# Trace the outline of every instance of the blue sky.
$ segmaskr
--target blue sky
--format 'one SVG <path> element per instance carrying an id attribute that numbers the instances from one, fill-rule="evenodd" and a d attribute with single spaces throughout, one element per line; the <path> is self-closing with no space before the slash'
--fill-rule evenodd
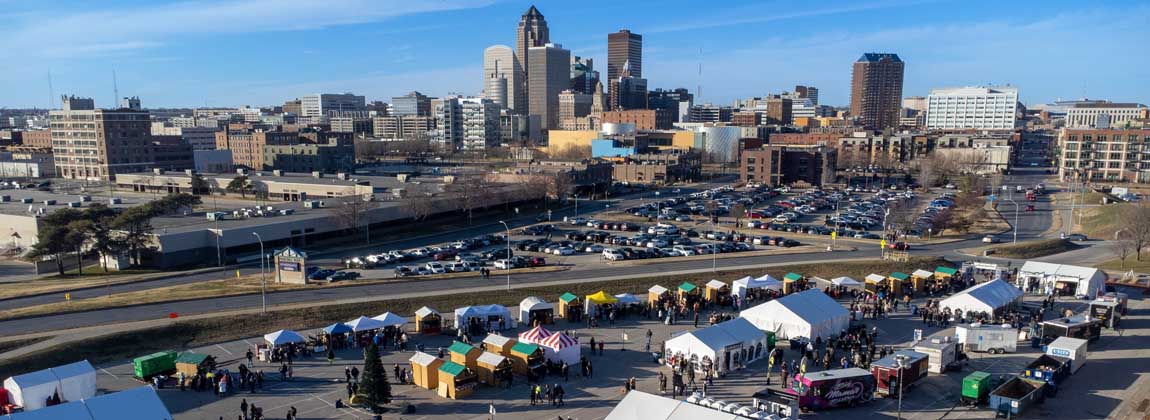
<path id="1" fill-rule="evenodd" d="M 0 107 L 47 106 L 49 70 L 56 94 L 92 96 L 103 106 L 113 99 L 112 72 L 117 71 L 120 96 L 139 95 L 147 107 L 273 105 L 309 93 L 351 91 L 379 101 L 416 89 L 431 95 L 478 94 L 482 86 L 482 50 L 489 45 L 514 43 L 517 20 L 531 2 L 484 0 L 237 0 L 164 1 L 158 0 L 0 0 L 0 103 Z M 644 72 L 651 88 L 703 87 L 703 101 L 727 104 L 733 99 L 789 90 L 797 83 L 817 86 L 824 104 L 848 104 L 851 63 L 864 52 L 897 52 L 907 63 L 904 96 L 925 95 L 934 87 L 1009 83 L 1019 87 L 1024 104 L 1085 96 L 1120 101 L 1150 102 L 1150 60 L 1145 45 L 1150 36 L 1150 3 L 1139 1 L 836 0 L 815 2 L 797 1 L 584 0 L 535 2 L 549 23 L 552 41 L 593 59 L 605 74 L 607 34 L 623 27 L 644 35 Z"/>

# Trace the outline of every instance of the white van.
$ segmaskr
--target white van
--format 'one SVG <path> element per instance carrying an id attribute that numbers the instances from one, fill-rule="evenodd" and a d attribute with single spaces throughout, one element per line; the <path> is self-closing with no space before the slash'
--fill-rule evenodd
<path id="1" fill-rule="evenodd" d="M 625 259 L 624 255 L 618 251 L 613 249 L 606 249 L 602 251 L 602 256 L 605 260 L 612 261 L 621 261 Z"/>

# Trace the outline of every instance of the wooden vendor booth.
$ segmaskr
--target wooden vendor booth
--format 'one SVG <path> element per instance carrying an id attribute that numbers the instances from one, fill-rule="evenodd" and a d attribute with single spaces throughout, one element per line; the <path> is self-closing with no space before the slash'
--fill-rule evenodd
<path id="1" fill-rule="evenodd" d="M 510 355 L 514 372 L 521 375 L 527 375 L 530 371 L 534 371 L 540 374 L 544 368 L 544 352 L 538 345 L 519 342 L 512 346 Z"/>
<path id="2" fill-rule="evenodd" d="M 904 286 L 909 286 L 910 280 L 910 276 L 905 273 L 899 272 L 893 272 L 888 276 L 889 288 L 893 296 L 900 296 L 904 295 Z"/>
<path id="3" fill-rule="evenodd" d="M 947 281 L 956 276 L 957 272 L 957 269 L 946 267 L 940 266 L 936 266 L 934 273 L 934 278 L 938 281 Z"/>
<path id="4" fill-rule="evenodd" d="M 476 366 L 476 361 L 482 352 L 481 350 L 468 344 L 457 341 L 454 341 L 448 349 L 450 357 L 450 361 L 474 369 Z"/>
<path id="5" fill-rule="evenodd" d="M 464 398 L 472 394 L 478 383 L 478 377 L 474 369 L 452 362 L 445 362 L 438 368 L 438 376 L 439 382 L 437 392 L 439 396 L 452 399 Z"/>
<path id="6" fill-rule="evenodd" d="M 412 367 L 412 377 L 415 385 L 429 390 L 437 389 L 439 385 L 438 370 L 444 361 L 430 354 L 421 352 L 417 352 L 409 359 Z"/>
<path id="7" fill-rule="evenodd" d="M 184 373 L 186 377 L 190 378 L 202 372 L 210 372 L 215 370 L 216 364 L 215 359 L 213 356 L 191 352 L 183 352 L 175 359 L 175 367 L 177 371 Z"/>
<path id="8" fill-rule="evenodd" d="M 886 277 L 878 274 L 873 273 L 868 275 L 864 279 L 864 290 L 873 294 L 876 294 L 880 286 L 886 282 Z"/>
<path id="9" fill-rule="evenodd" d="M 934 282 L 934 273 L 921 269 L 916 269 L 911 275 L 913 289 L 916 293 L 926 291 Z"/>
<path id="10" fill-rule="evenodd" d="M 575 295 L 568 292 L 559 297 L 557 312 L 561 318 L 563 318 L 570 322 L 576 322 L 580 320 L 583 313 L 583 302 Z"/>
<path id="11" fill-rule="evenodd" d="M 679 303 L 689 306 L 698 300 L 700 296 L 700 292 L 698 288 L 695 284 L 688 282 L 684 282 L 678 286 L 677 290 Z"/>
<path id="12" fill-rule="evenodd" d="M 432 308 L 425 306 L 415 312 L 415 320 L 416 332 L 423 334 L 437 334 L 441 332 L 443 327 L 443 318 L 441 313 Z"/>
<path id="13" fill-rule="evenodd" d="M 730 288 L 725 282 L 713 279 L 705 284 L 704 293 L 704 298 L 708 301 L 714 303 L 721 303 L 721 299 L 729 295 L 730 293 Z"/>
<path id="14" fill-rule="evenodd" d="M 648 302 L 651 304 L 657 304 L 662 300 L 671 298 L 670 291 L 666 288 L 659 285 L 655 285 L 648 289 Z"/>
<path id="15" fill-rule="evenodd" d="M 505 383 L 507 379 L 512 373 L 512 364 L 511 359 L 496 353 L 484 352 L 478 357 L 476 371 L 480 382 L 492 386 L 499 386 Z"/>
<path id="16" fill-rule="evenodd" d="M 791 272 L 786 274 L 783 279 L 783 294 L 789 294 L 797 292 L 799 290 L 799 286 L 802 286 L 805 281 L 804 277 L 799 274 Z"/>
<path id="17" fill-rule="evenodd" d="M 482 342 L 482 346 L 484 351 L 498 354 L 502 356 L 509 357 L 512 346 L 516 343 L 515 339 L 495 334 L 489 334 Z"/>

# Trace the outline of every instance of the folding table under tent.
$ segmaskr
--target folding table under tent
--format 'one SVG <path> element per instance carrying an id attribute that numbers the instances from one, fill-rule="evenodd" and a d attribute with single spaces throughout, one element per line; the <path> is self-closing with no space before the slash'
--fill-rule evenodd
<path id="1" fill-rule="evenodd" d="M 966 289 L 940 301 L 939 308 L 943 310 L 961 311 L 965 314 L 970 313 L 979 313 L 994 314 L 998 311 L 1008 307 L 1022 298 L 1023 292 L 1016 287 L 1001 279 L 996 279 L 991 281 L 982 283 Z"/>
<path id="2" fill-rule="evenodd" d="M 266 335 L 263 337 L 272 347 L 294 343 L 302 343 L 306 341 L 301 335 L 294 331 L 290 330 L 280 330 Z"/>
<path id="3" fill-rule="evenodd" d="M 50 369 L 54 375 L 58 378 L 60 385 L 60 398 L 64 401 L 76 401 L 95 396 L 97 391 L 96 376 L 96 371 L 87 360 L 82 360 L 70 364 L 54 367 Z"/>
<path id="4" fill-rule="evenodd" d="M 7 378 L 4 382 L 4 387 L 8 394 L 11 403 L 20 406 L 29 411 L 47 407 L 47 400 L 55 395 L 60 385 L 58 377 L 49 368 Z"/>
<path id="5" fill-rule="evenodd" d="M 558 332 L 551 335 L 538 343 L 540 347 L 544 350 L 544 358 L 556 364 L 566 361 L 569 366 L 576 366 L 580 363 L 581 353 L 581 348 L 577 339 L 573 338 L 562 332 Z"/>
<path id="6" fill-rule="evenodd" d="M 545 301 L 541 298 L 534 296 L 529 296 L 519 303 L 519 323 L 530 326 L 535 325 L 535 320 L 542 324 L 552 324 L 554 321 L 554 313 L 555 309 L 554 305 Z"/>
<path id="7" fill-rule="evenodd" d="M 778 339 L 789 339 L 804 337 L 813 340 L 818 337 L 828 338 L 837 335 L 849 327 L 850 315 L 847 309 L 819 290 L 810 289 L 805 291 L 785 296 L 756 306 L 740 312 L 739 317 L 744 318 L 760 330 L 774 333 Z"/>
<path id="8" fill-rule="evenodd" d="M 170 420 L 174 418 L 151 386 L 141 386 L 132 389 L 106 394 L 83 400 L 83 404 L 85 405 L 93 420 Z"/>
<path id="9" fill-rule="evenodd" d="M 375 319 L 362 316 L 356 319 L 344 323 L 349 326 L 353 331 L 357 333 L 377 330 L 383 328 L 384 326 L 383 322 Z"/>
<path id="10" fill-rule="evenodd" d="M 768 274 L 757 278 L 753 278 L 749 276 L 736 280 L 732 284 L 732 295 L 736 295 L 744 299 L 748 290 L 756 289 L 783 290 L 783 283 Z"/>
<path id="11" fill-rule="evenodd" d="M 408 322 L 406 318 L 402 316 L 390 312 L 386 312 L 371 319 L 378 321 L 382 324 L 382 328 L 394 327 L 397 328 L 401 327 Z"/>
<path id="12" fill-rule="evenodd" d="M 670 290 L 660 285 L 655 285 L 648 289 L 648 302 L 653 304 L 659 302 L 663 298 L 669 296 Z"/>

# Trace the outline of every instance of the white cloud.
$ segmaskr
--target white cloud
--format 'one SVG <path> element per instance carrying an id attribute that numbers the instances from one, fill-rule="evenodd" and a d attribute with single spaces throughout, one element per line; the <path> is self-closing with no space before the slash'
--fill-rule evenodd
<path id="1" fill-rule="evenodd" d="M 424 1 L 386 0 L 218 0 L 214 1 L 184 2 L 152 6 L 142 5 L 127 9 L 69 13 L 46 13 L 33 15 L 15 24 L 0 45 L 43 45 L 48 50 L 96 52 L 102 49 L 120 51 L 127 49 L 153 46 L 171 37 L 318 29 L 332 26 L 373 22 L 405 15 L 480 7 L 489 4 L 492 0 L 446 0 Z"/>
<path id="2" fill-rule="evenodd" d="M 155 42 L 148 42 L 136 41 L 134 42 L 124 42 L 85 44 L 65 45 L 49 47 L 43 51 L 49 56 L 54 57 L 77 57 L 99 55 L 105 55 L 109 53 L 123 52 L 155 47 L 162 44 Z"/>

